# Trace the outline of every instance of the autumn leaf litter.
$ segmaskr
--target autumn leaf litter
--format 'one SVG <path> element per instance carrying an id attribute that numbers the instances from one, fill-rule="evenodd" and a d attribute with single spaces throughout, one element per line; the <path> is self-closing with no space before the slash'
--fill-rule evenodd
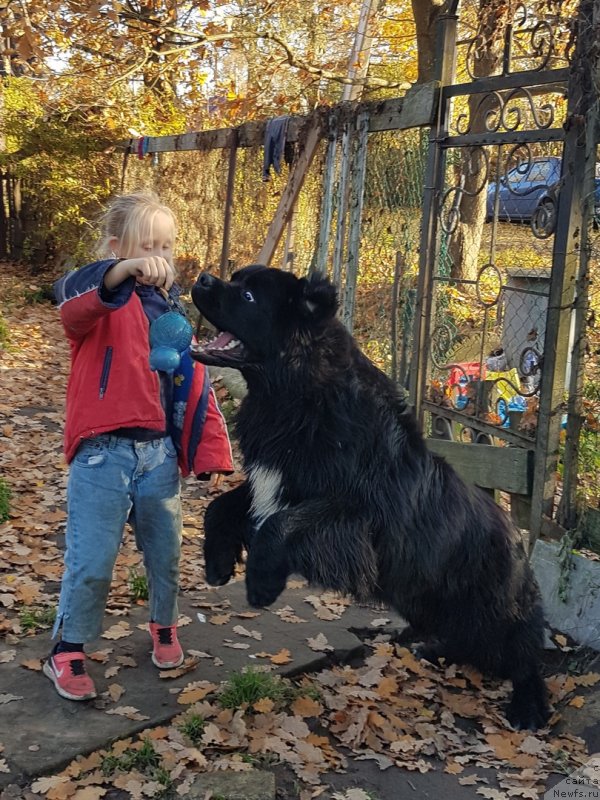
<path id="1" fill-rule="evenodd" d="M 371 642 L 365 662 L 357 667 L 335 665 L 297 683 L 294 700 L 282 706 L 267 697 L 235 710 L 219 706 L 219 685 L 193 678 L 177 695 L 184 710 L 167 726 L 147 730 L 132 739 L 120 740 L 108 750 L 75 759 L 60 774 L 36 779 L 29 789 L 50 800 L 97 800 L 113 786 L 136 798 L 160 796 L 166 781 L 179 796 L 185 796 L 199 770 L 251 770 L 255 759 L 271 757 L 286 764 L 304 785 L 303 798 L 320 796 L 327 772 L 345 770 L 348 758 L 373 760 L 381 770 L 393 766 L 420 772 L 441 769 L 489 800 L 538 797 L 551 771 L 574 771 L 588 757 L 583 741 L 567 733 L 511 731 L 502 715 L 509 684 L 489 681 L 472 670 L 429 665 L 380 636 Z M 63 403 L 69 355 L 55 309 L 48 304 L 16 305 L 7 317 L 11 332 L 11 347 L 0 356 L 0 472 L 12 489 L 11 518 L 0 526 L 0 544 L 6 562 L 0 577 L 0 664 L 14 662 L 24 632 L 20 615 L 23 608 L 53 608 L 62 569 L 62 552 L 56 532 L 64 527 L 66 468 L 62 454 Z M 224 601 L 221 608 L 205 607 L 207 624 L 224 626 L 223 646 L 251 651 L 253 668 L 267 670 L 293 662 L 291 652 L 283 646 L 278 652 L 257 651 L 262 635 L 251 626 L 255 611 L 234 614 Z M 133 603 L 128 583 L 131 570 L 140 566 L 140 557 L 130 536 L 119 555 L 108 612 L 117 618 L 108 624 L 103 636 L 107 643 L 130 636 L 134 631 L 125 617 Z M 123 687 L 115 679 L 120 670 L 135 667 L 135 659 L 117 656 L 109 645 L 89 657 L 105 666 L 104 676 L 112 681 L 95 703 L 107 713 L 143 721 L 145 716 L 127 702 Z M 196 496 L 186 498 L 182 591 L 193 592 L 203 574 L 199 541 L 204 507 L 211 495 Z M 581 707 L 586 702 L 584 690 L 600 682 L 598 673 L 577 676 L 557 674 L 547 682 L 557 711 L 552 722 L 557 723 L 563 706 Z M 304 618 L 288 605 L 273 612 L 292 626 L 311 614 L 322 620 L 341 619 L 349 601 L 334 595 L 307 593 Z M 107 758 L 138 751 L 149 741 L 161 764 L 160 778 L 137 769 L 109 774 L 102 770 Z M 194 672 L 207 657 L 218 665 L 221 659 L 200 650 L 190 650 L 179 670 L 158 673 L 164 681 Z M 18 276 L 8 271 L 0 275 L 0 294 L 6 298 L 18 292 Z M 181 730 L 191 715 L 202 720 L 202 733 L 193 745 Z M 328 653 L 332 648 L 321 632 L 306 643 L 315 653 Z M 499 777 L 495 788 L 476 770 L 492 768 Z M 0 704 L 23 702 L 19 695 L 0 694 Z M 24 669 L 39 670 L 42 664 L 34 659 L 21 663 Z M 0 744 L 0 772 L 10 771 Z M 372 622 L 374 633 L 388 621 L 382 616 Z M 338 797 L 360 800 L 358 788 Z M 241 479 L 239 473 L 223 483 L 222 491 Z"/>

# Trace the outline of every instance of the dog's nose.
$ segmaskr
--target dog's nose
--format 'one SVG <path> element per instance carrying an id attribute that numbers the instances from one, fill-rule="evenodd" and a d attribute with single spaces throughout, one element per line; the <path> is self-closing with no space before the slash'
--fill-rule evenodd
<path id="1" fill-rule="evenodd" d="M 204 288 L 210 288 L 214 284 L 216 279 L 208 272 L 203 272 L 205 273 L 201 273 L 197 281 L 200 286 Z"/>

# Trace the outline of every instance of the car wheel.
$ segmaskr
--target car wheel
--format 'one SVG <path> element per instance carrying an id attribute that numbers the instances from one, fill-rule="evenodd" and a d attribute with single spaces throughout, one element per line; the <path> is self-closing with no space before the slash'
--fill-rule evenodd
<path id="1" fill-rule="evenodd" d="M 554 232 L 556 227 L 556 201 L 549 197 L 546 197 L 541 200 L 533 213 L 530 223 L 533 234 L 536 238 L 543 239 L 549 238 Z"/>

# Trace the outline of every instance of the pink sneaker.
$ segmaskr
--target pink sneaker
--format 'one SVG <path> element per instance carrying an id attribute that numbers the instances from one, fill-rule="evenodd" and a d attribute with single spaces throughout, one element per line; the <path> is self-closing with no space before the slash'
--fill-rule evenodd
<path id="1" fill-rule="evenodd" d="M 43 665 L 43 672 L 53 683 L 59 695 L 64 698 L 77 701 L 91 699 L 97 697 L 93 681 L 86 672 L 85 663 L 85 654 L 80 650 L 79 652 L 61 652 L 50 655 Z"/>
<path id="2" fill-rule="evenodd" d="M 152 662 L 159 668 L 164 669 L 174 668 L 181 665 L 184 659 L 184 655 L 177 637 L 177 625 L 161 626 L 156 623 L 150 622 L 149 629 L 153 642 Z"/>

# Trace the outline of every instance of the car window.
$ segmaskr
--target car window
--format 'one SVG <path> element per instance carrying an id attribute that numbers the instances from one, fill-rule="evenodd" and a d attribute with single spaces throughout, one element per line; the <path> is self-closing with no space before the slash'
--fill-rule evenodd
<path id="1" fill-rule="evenodd" d="M 526 180 L 527 173 L 528 171 L 527 164 L 521 164 L 511 170 L 507 174 L 507 180 L 511 185 L 515 185 L 520 183 Z"/>
<path id="2" fill-rule="evenodd" d="M 527 180 L 534 183 L 549 183 L 552 178 L 552 165 L 549 160 L 535 162 L 532 164 L 527 177 Z"/>

